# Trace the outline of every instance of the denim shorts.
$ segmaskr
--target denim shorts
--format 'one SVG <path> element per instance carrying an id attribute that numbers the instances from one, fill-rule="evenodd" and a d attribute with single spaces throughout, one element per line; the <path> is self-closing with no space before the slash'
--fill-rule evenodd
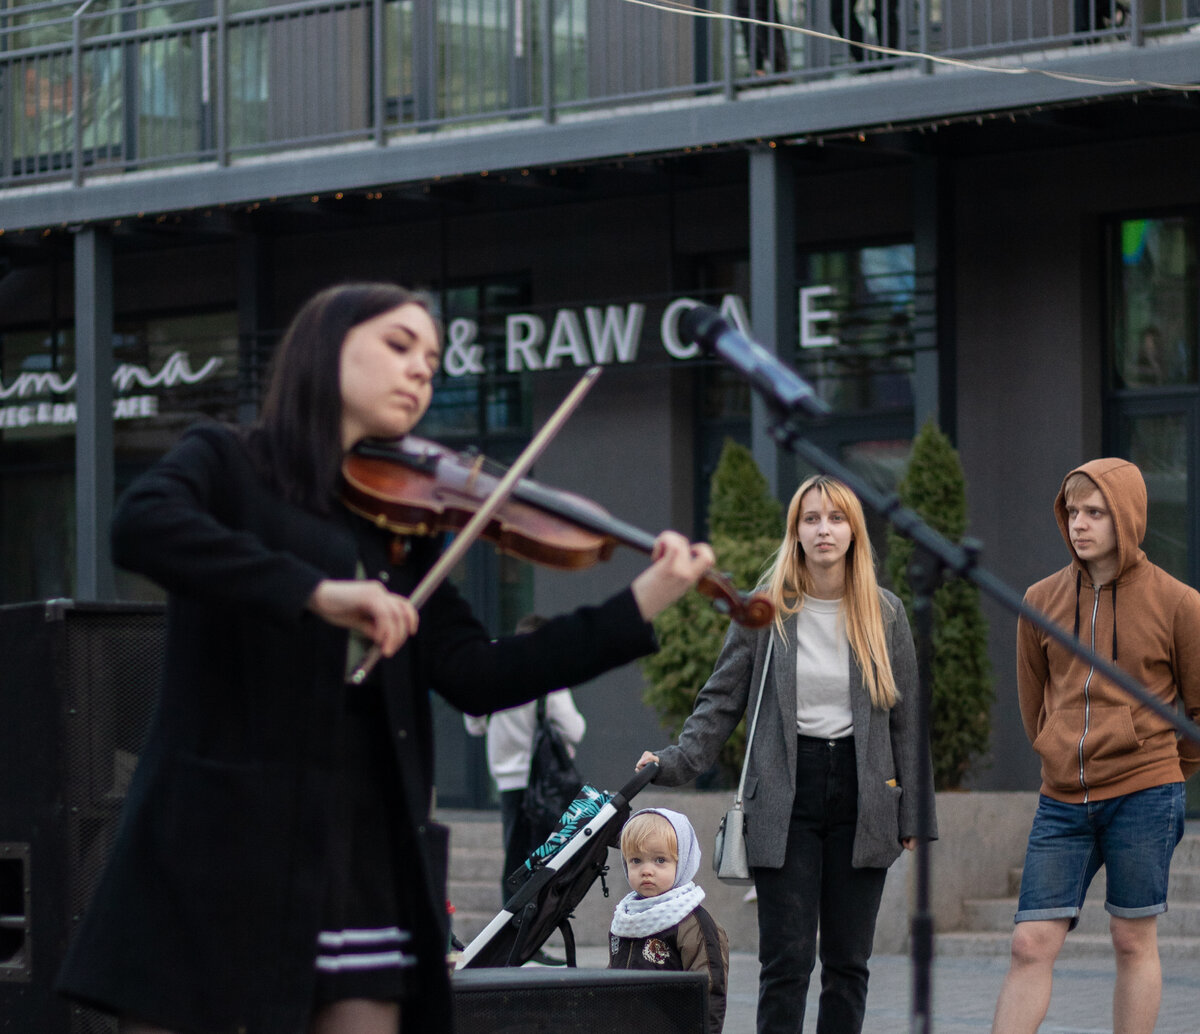
<path id="1" fill-rule="evenodd" d="M 1171 783 L 1093 803 L 1066 804 L 1041 794 L 1029 838 L 1015 922 L 1068 918 L 1074 929 L 1089 885 L 1102 864 L 1107 872 L 1106 912 L 1121 918 L 1142 918 L 1165 912 L 1171 856 L 1184 831 L 1184 783 Z"/>

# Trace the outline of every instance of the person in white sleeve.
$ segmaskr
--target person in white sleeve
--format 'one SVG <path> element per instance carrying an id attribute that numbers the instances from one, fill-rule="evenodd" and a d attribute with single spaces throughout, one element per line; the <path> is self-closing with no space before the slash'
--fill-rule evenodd
<path id="1" fill-rule="evenodd" d="M 489 771 L 499 791 L 505 857 L 501 880 L 501 901 L 504 905 L 512 894 L 505 885 L 506 878 L 526 860 L 531 852 L 549 836 L 553 829 L 533 828 L 522 807 L 525 790 L 528 784 L 532 743 L 537 721 L 537 700 L 484 716 L 464 716 L 465 727 L 472 736 L 486 736 L 486 748 Z M 561 688 L 545 695 L 547 718 L 561 735 L 573 756 L 586 731 L 586 720 L 578 710 L 569 689 Z M 532 632 L 545 623 L 546 618 L 533 614 L 521 619 L 515 630 L 518 634 Z"/>

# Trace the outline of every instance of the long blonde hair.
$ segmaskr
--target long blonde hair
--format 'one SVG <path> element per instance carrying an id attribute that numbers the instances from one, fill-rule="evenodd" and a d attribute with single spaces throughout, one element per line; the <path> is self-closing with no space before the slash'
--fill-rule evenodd
<path id="1" fill-rule="evenodd" d="M 886 602 L 880 596 L 875 571 L 875 557 L 868 535 L 862 506 L 856 495 L 842 482 L 826 475 L 815 475 L 805 480 L 796 491 L 788 505 L 785 536 L 766 571 L 767 593 L 776 608 L 775 624 L 781 636 L 786 639 L 785 618 L 800 611 L 812 581 L 799 539 L 802 500 L 809 491 L 817 490 L 828 505 L 846 515 L 853 535 L 845 559 L 845 582 L 841 606 L 848 639 L 874 707 L 887 710 L 894 705 L 899 696 L 887 651 L 882 609 Z"/>

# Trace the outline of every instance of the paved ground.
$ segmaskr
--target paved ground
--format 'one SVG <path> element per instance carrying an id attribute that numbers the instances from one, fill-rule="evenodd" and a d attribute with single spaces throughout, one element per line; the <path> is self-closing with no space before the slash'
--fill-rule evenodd
<path id="1" fill-rule="evenodd" d="M 915 1026 L 911 1013 L 912 969 L 907 956 L 885 955 L 872 959 L 872 976 L 864 1034 L 900 1034 L 905 1031 L 933 1034 L 977 1034 L 989 1031 L 996 998 L 1007 968 L 1006 958 L 938 958 L 931 977 L 932 1009 L 928 1027 Z M 1059 962 L 1050 1010 L 1039 1034 L 1112 1034 L 1111 995 L 1114 976 L 1112 961 L 1082 959 Z M 1163 1004 L 1155 1034 L 1196 1034 L 1200 1029 L 1200 966 L 1193 960 L 1164 963 Z M 724 1034 L 753 1034 L 757 983 L 757 961 L 751 954 L 737 953 L 731 958 L 730 997 Z M 579 948 L 580 967 L 603 967 L 608 963 L 603 947 Z M 816 989 L 811 987 L 805 1031 L 815 1031 Z"/>

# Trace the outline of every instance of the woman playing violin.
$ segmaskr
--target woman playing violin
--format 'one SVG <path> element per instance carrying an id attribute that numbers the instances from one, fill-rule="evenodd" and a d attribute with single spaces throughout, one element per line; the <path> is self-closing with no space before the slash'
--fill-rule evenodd
<path id="1" fill-rule="evenodd" d="M 445 962 L 444 853 L 429 817 L 433 761 L 429 689 L 471 714 L 514 706 L 561 685 L 577 684 L 655 649 L 650 619 L 694 584 L 713 562 L 712 551 L 669 531 L 658 537 L 650 566 L 616 597 L 555 619 L 535 633 L 493 641 L 449 582 L 439 586 L 418 613 L 407 597 L 439 555 L 437 539 L 412 537 L 396 550 L 393 537 L 339 503 L 339 474 L 344 455 L 363 438 L 398 438 L 412 430 L 429 406 L 441 349 L 440 329 L 422 297 L 385 284 L 353 284 L 322 291 L 301 309 L 281 342 L 259 420 L 248 429 L 198 425 L 122 496 L 113 524 L 115 562 L 152 578 L 169 593 L 165 669 L 158 710 L 129 792 L 114 853 L 59 977 L 64 994 L 119 1016 L 124 1034 L 245 1032 L 249 1034 L 374 1034 L 451 1029 L 451 1000 Z M 385 658 L 359 686 L 346 679 L 372 644 Z"/>

